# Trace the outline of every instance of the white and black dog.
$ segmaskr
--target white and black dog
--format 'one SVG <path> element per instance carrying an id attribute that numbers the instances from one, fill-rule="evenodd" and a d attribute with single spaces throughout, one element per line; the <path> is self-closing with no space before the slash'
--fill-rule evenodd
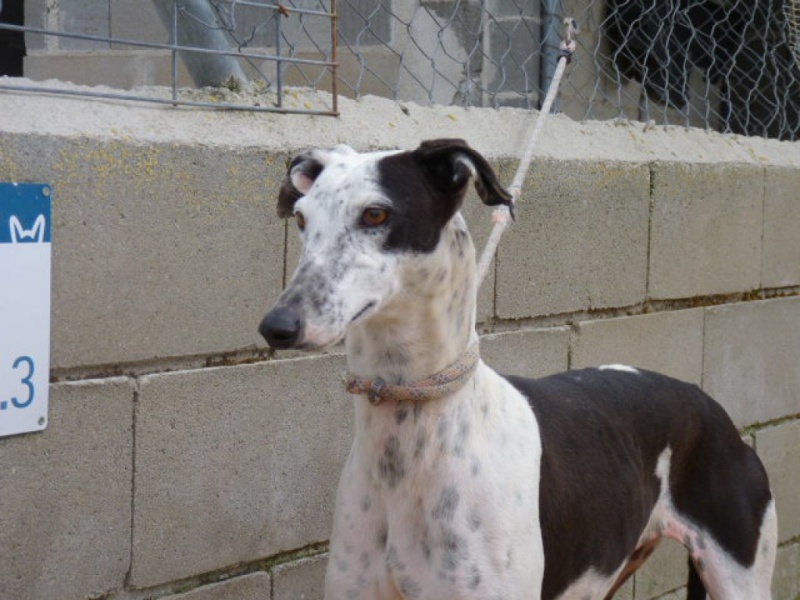
<path id="1" fill-rule="evenodd" d="M 326 600 L 387 599 L 452 600 L 609 599 L 665 536 L 682 542 L 690 554 L 689 598 L 758 600 L 769 599 L 777 536 L 775 508 L 763 466 L 721 407 L 697 387 L 656 373 L 618 365 L 572 371 L 536 380 L 501 376 L 479 360 L 475 327 L 475 250 L 459 209 L 471 177 L 484 204 L 510 204 L 510 195 L 500 186 L 487 160 L 461 140 L 425 141 L 414 151 L 358 153 L 346 146 L 308 152 L 292 160 L 278 200 L 279 216 L 295 216 L 305 245 L 298 268 L 275 306 L 261 322 L 260 331 L 272 348 L 316 349 L 344 340 L 351 377 L 346 387 L 355 397 L 355 439 L 338 488 L 325 589 Z"/>

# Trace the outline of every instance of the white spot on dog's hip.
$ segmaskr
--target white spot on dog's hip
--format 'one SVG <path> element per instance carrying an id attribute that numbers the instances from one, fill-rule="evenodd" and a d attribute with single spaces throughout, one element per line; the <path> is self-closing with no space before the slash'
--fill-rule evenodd
<path id="1" fill-rule="evenodd" d="M 621 364 L 610 364 L 606 365 L 602 365 L 597 368 L 600 370 L 612 370 L 626 372 L 634 374 L 640 374 L 640 371 L 633 367 L 627 365 Z"/>

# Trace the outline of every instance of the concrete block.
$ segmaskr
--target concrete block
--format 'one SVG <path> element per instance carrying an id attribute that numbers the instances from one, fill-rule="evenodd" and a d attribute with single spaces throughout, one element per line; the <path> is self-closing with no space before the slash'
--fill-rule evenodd
<path id="1" fill-rule="evenodd" d="M 526 330 L 485 335 L 481 337 L 481 356 L 488 365 L 503 374 L 531 377 L 540 377 L 566 370 L 568 366 L 569 329 L 565 327 L 546 329 Z"/>
<path id="2" fill-rule="evenodd" d="M 495 18 L 487 21 L 485 38 L 490 59 L 484 62 L 489 88 L 495 91 L 531 92 L 539 88 L 539 59 L 531 60 L 531 48 L 538 48 L 540 44 L 541 19 L 537 18 L 522 17 L 517 14 L 508 18 Z"/>
<path id="3" fill-rule="evenodd" d="M 620 363 L 660 372 L 699 385 L 702 381 L 703 341 L 703 329 L 704 313 L 702 309 L 690 309 L 626 317 L 578 322 L 571 349 L 571 368 Z"/>
<path id="4" fill-rule="evenodd" d="M 755 432 L 756 449 L 768 472 L 778 514 L 779 540 L 785 541 L 800 535 L 800 418 Z"/>
<path id="5" fill-rule="evenodd" d="M 656 551 L 652 556 L 635 574 L 635 600 L 647 600 L 673 591 L 687 584 L 688 576 L 687 552 L 683 546 L 671 540 L 666 540 L 661 543 Z"/>
<path id="6" fill-rule="evenodd" d="M 272 570 L 273 580 L 273 600 L 322 600 L 324 593 L 324 578 L 327 565 L 327 555 L 320 555 L 277 566 Z"/>
<path id="7" fill-rule="evenodd" d="M 706 309 L 703 388 L 726 408 L 738 427 L 800 413 L 800 371 L 797 367 L 797 358 L 800 354 L 800 298 L 786 298 L 719 306 Z"/>
<path id="8" fill-rule="evenodd" d="M 0 599 L 39 600 L 45 598 L 77 598 L 98 597 L 111 590 L 122 587 L 130 563 L 133 391 L 132 385 L 128 379 L 114 379 L 55 384 L 50 387 L 49 426 L 44 432 L 0 439 L 0 557 Z"/>
<path id="9" fill-rule="evenodd" d="M 778 549 L 775 571 L 773 577 L 772 588 L 773 598 L 776 600 L 797 600 L 800 596 L 800 543 L 795 543 Z"/>
<path id="10" fill-rule="evenodd" d="M 47 24 L 48 4 L 47 0 L 24 0 L 24 6 L 23 10 L 25 25 L 29 27 L 40 28 L 47 28 Z M 45 46 L 45 36 L 35 34 L 25 33 L 25 44 L 27 53 L 43 50 Z"/>
<path id="11" fill-rule="evenodd" d="M 264 572 L 255 572 L 212 584 L 206 585 L 181 593 L 164 597 L 163 600 L 271 600 L 271 579 L 269 574 Z"/>
<path id="12" fill-rule="evenodd" d="M 754 165 L 655 163 L 652 168 L 652 213 L 648 296 L 652 298 L 687 298 L 701 295 L 722 294 L 758 288 L 760 281 L 762 217 L 764 190 L 764 168 Z"/>
<path id="13" fill-rule="evenodd" d="M 46 53 L 30 54 L 24 58 L 24 72 L 26 77 L 39 81 L 55 79 L 91 86 L 102 86 L 120 89 L 129 89 L 145 86 L 171 86 L 171 63 L 169 55 L 166 51 L 150 50 L 113 50 L 50 54 Z M 191 78 L 183 63 L 178 61 L 178 87 L 193 86 Z M 138 95 L 152 95 L 138 90 Z"/>
<path id="14" fill-rule="evenodd" d="M 120 139 L 56 138 L 10 134 L 0 137 L 0 153 L 5 156 L 0 173 L 22 171 L 31 179 L 51 183 L 54 189 L 53 218 L 52 367 L 72 367 L 229 351 L 263 344 L 256 331 L 263 314 L 280 291 L 283 274 L 284 226 L 277 218 L 264 190 L 274 190 L 283 176 L 285 158 L 260 152 L 174 145 L 140 145 Z M 122 136 L 124 129 L 108 134 Z"/>
<path id="15" fill-rule="evenodd" d="M 169 43 L 170 34 L 162 23 L 152 2 L 141 2 L 141 0 L 109 0 L 109 15 L 111 36 L 118 39 L 138 40 L 142 42 Z"/>
<path id="16" fill-rule="evenodd" d="M 644 164 L 588 162 L 543 159 L 535 161 L 523 189 L 519 220 L 507 231 L 499 248 L 497 286 L 497 315 L 504 318 L 520 318 L 590 309 L 632 305 L 644 300 L 646 283 L 649 192 L 649 170 Z M 511 175 L 500 180 L 511 181 Z"/>
<path id="17" fill-rule="evenodd" d="M 342 356 L 326 356 L 268 362 L 252 365 L 152 375 L 142 378 L 136 417 L 137 436 L 132 586 L 146 587 L 265 557 L 327 539 L 338 477 L 352 440 L 352 401 L 343 388 L 344 361 Z"/>
<path id="18" fill-rule="evenodd" d="M 769 287 L 795 286 L 800 284 L 800 237 L 797 233 L 797 223 L 800 223 L 800 201 L 798 201 L 798 191 L 800 187 L 800 168 L 770 167 L 766 169 L 766 194 L 764 206 L 764 222 L 762 268 L 762 286 Z"/>
<path id="19" fill-rule="evenodd" d="M 59 30 L 64 33 L 71 33 L 109 38 L 109 0 L 58 0 L 56 9 L 59 19 Z M 63 50 L 79 50 L 83 51 L 109 48 L 109 43 L 89 40 L 61 37 L 58 42 L 59 48 Z"/>

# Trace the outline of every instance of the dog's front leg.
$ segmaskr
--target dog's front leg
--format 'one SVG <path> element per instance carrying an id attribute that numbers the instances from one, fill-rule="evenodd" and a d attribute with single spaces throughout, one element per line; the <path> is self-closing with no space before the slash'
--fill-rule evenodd
<path id="1" fill-rule="evenodd" d="M 370 483 L 368 466 L 360 459 L 354 444 L 341 476 L 337 493 L 328 564 L 325 580 L 325 600 L 398 600 L 402 598 L 387 577 L 383 555 L 388 533 L 385 507 Z"/>

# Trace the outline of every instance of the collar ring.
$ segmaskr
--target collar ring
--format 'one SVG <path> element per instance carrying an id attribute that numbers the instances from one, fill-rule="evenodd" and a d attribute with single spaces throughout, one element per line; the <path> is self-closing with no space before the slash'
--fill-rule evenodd
<path id="1" fill-rule="evenodd" d="M 374 406 L 380 404 L 383 399 L 383 391 L 386 387 L 386 383 L 384 379 L 379 376 L 372 381 L 367 394 L 369 403 Z"/>

